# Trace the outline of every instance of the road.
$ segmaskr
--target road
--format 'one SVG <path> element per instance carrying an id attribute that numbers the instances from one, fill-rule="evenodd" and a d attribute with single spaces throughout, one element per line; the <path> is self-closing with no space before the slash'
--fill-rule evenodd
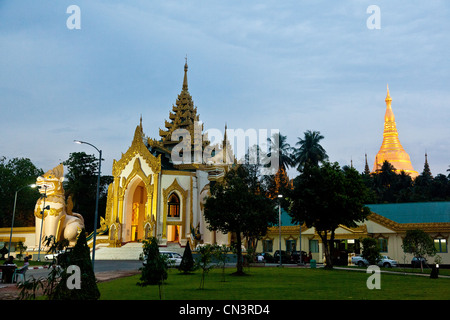
<path id="1" fill-rule="evenodd" d="M 137 260 L 95 260 L 95 272 L 116 271 L 120 271 L 137 270 L 142 266 L 142 262 Z M 42 278 L 46 278 L 49 271 L 46 267 L 45 269 L 29 269 L 26 274 L 26 278 L 29 279 L 33 276 L 35 279 Z"/>

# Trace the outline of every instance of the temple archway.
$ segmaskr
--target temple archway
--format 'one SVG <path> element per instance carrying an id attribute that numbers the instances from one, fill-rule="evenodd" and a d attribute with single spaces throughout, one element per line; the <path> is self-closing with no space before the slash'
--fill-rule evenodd
<path id="1" fill-rule="evenodd" d="M 138 241 L 145 238 L 144 225 L 147 197 L 147 193 L 145 185 L 141 178 L 139 176 L 135 176 L 133 180 L 129 183 L 124 196 L 124 231 L 123 238 L 125 242 L 132 241 Z"/>

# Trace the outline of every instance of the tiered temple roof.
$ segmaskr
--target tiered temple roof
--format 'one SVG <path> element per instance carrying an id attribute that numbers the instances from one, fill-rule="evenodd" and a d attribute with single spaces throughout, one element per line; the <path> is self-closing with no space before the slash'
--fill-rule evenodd
<path id="1" fill-rule="evenodd" d="M 179 143 L 179 140 L 172 141 L 172 135 L 175 130 L 180 129 L 185 129 L 190 133 L 191 139 L 191 145 L 195 148 L 202 148 L 210 143 L 203 137 L 197 136 L 203 134 L 203 125 L 199 121 L 199 116 L 197 113 L 197 109 L 194 105 L 193 99 L 188 90 L 188 85 L 187 76 L 188 66 L 186 61 L 184 68 L 184 79 L 181 93 L 178 96 L 175 105 L 172 106 L 172 111 L 168 113 L 170 121 L 165 120 L 165 129 L 159 129 L 159 134 L 162 140 L 158 143 L 154 140 L 148 141 L 152 144 L 157 144 L 169 150 L 175 145 Z"/>

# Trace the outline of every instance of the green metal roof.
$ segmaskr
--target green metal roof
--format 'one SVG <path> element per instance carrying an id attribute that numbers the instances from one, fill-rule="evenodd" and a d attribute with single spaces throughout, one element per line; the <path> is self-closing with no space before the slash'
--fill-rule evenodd
<path id="1" fill-rule="evenodd" d="M 372 204 L 366 205 L 373 212 L 398 223 L 450 223 L 450 202 L 421 202 L 419 203 L 405 203 L 383 204 Z"/>
<path id="2" fill-rule="evenodd" d="M 291 221 L 292 218 L 291 217 L 288 212 L 283 209 L 281 211 L 281 225 L 284 226 L 296 226 L 299 224 L 293 224 Z"/>
<path id="3" fill-rule="evenodd" d="M 419 202 L 414 203 L 403 203 L 381 204 L 371 204 L 365 205 L 373 212 L 398 223 L 436 223 L 440 222 L 446 223 L 450 223 L 450 202 Z M 281 211 L 281 226 L 294 226 L 299 224 L 292 224 L 290 215 L 283 208 Z M 278 226 L 278 218 L 276 224 L 273 226 Z"/>

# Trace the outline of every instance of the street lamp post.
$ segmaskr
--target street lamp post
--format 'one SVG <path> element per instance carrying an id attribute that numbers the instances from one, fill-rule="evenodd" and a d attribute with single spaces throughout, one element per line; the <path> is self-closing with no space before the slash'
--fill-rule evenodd
<path id="1" fill-rule="evenodd" d="M 45 206 L 45 202 L 47 197 L 46 193 L 47 187 L 47 185 L 44 185 L 45 190 L 44 195 L 44 202 L 43 207 L 41 211 L 41 225 L 39 242 L 38 257 L 37 261 L 41 262 L 40 257 L 41 245 L 42 241 L 42 237 L 43 223 L 45 210 L 49 210 L 50 208 L 50 206 L 49 205 Z"/>
<path id="2" fill-rule="evenodd" d="M 14 223 L 16 207 L 17 197 L 19 191 L 26 187 L 29 187 L 34 188 L 38 185 L 34 184 L 30 184 L 32 185 L 27 185 L 20 188 L 15 192 L 14 205 L 13 211 L 12 222 L 11 226 L 9 244 L 8 257 L 10 256 L 11 248 L 12 236 Z"/>
<path id="3" fill-rule="evenodd" d="M 304 264 L 302 260 L 302 238 L 301 240 L 302 233 L 301 226 L 302 228 L 302 224 L 300 221 L 299 226 L 299 263 L 297 264 L 301 265 L 305 265 Z"/>
<path id="4" fill-rule="evenodd" d="M 282 260 L 281 245 L 281 198 L 284 196 L 280 194 L 278 196 L 279 203 L 278 208 L 279 206 L 279 256 L 280 256 L 279 261 L 279 265 L 281 268 L 282 264 Z"/>
<path id="5" fill-rule="evenodd" d="M 89 145 L 94 148 L 99 152 L 99 159 L 97 183 L 96 200 L 95 210 L 94 227 L 93 247 L 92 256 L 92 265 L 94 271 L 95 259 L 95 254 L 96 238 L 97 230 L 98 210 L 99 195 L 100 181 L 101 167 L 102 151 L 93 145 L 87 142 L 76 140 L 74 140 L 75 143 L 80 144 L 85 144 Z"/>

